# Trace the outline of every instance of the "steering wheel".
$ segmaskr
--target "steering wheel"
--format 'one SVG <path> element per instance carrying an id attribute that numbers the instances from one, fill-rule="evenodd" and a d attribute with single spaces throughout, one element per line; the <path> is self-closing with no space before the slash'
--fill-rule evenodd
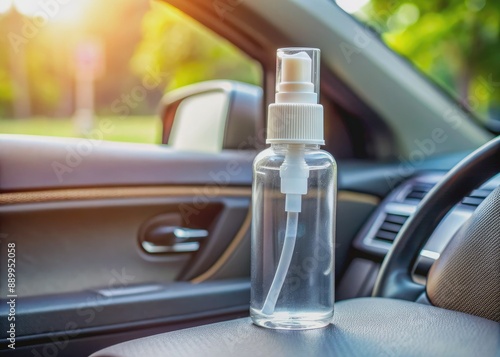
<path id="1" fill-rule="evenodd" d="M 383 262 L 373 293 L 373 297 L 384 297 L 415 301 L 426 291 L 431 303 L 448 309 L 452 304 L 455 310 L 471 313 L 471 299 L 475 299 L 475 304 L 494 304 L 489 306 L 493 311 L 487 316 L 483 313 L 478 315 L 500 321 L 500 284 L 498 279 L 500 242 L 500 187 L 496 188 L 477 209 L 472 216 L 458 231 L 430 270 L 426 287 L 414 282 L 412 278 L 412 270 L 426 242 L 443 218 L 464 196 L 500 171 L 500 137 L 497 137 L 470 154 L 452 169 L 428 194 L 402 228 L 390 251 Z M 462 303 L 457 302 L 457 295 L 461 297 Z"/>

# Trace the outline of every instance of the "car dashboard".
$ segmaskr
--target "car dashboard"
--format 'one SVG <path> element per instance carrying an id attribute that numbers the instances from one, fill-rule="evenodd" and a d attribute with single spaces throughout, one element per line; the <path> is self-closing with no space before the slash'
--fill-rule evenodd
<path id="1" fill-rule="evenodd" d="M 435 185 L 445 176 L 446 172 L 442 171 L 428 171 L 411 177 L 393 189 L 390 193 L 380 204 L 358 233 L 353 243 L 355 251 L 353 258 L 342 278 L 337 291 L 337 300 L 371 295 L 380 266 L 381 261 L 391 248 L 398 234 L 407 220 L 416 210 L 418 206 Z M 420 255 L 413 272 L 414 281 L 425 284 L 427 274 L 434 261 L 438 259 L 441 253 L 457 231 L 468 219 L 485 198 L 500 184 L 500 176 L 499 174 L 471 192 L 449 211 L 430 237 Z"/>

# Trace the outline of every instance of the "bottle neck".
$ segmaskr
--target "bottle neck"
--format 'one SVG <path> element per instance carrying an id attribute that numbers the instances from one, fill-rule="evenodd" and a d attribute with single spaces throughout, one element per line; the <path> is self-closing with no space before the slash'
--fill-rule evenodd
<path id="1" fill-rule="evenodd" d="M 271 143 L 271 148 L 276 151 L 285 151 L 290 150 L 297 151 L 295 150 L 304 151 L 320 150 L 320 145 L 316 144 L 297 144 L 273 143 L 272 145 Z"/>

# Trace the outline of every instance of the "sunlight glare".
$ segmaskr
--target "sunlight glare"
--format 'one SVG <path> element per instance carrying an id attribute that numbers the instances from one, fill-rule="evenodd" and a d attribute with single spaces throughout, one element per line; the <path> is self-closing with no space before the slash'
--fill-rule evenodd
<path id="1" fill-rule="evenodd" d="M 39 5 L 37 0 L 14 0 L 13 3 L 16 10 L 21 14 L 25 16 L 29 16 L 29 17 L 33 16 L 40 10 Z"/>
<path id="2" fill-rule="evenodd" d="M 26 0 L 7 0 L 12 2 L 12 1 L 17 11 L 23 15 L 29 17 L 39 16 L 45 18 L 52 23 L 58 22 L 73 23 L 81 19 L 84 15 L 87 2 L 84 0 L 73 0 L 66 3 L 55 1 Z"/>
<path id="3" fill-rule="evenodd" d="M 0 2 L 0 14 L 8 12 L 11 8 L 13 4 L 13 0 L 3 0 L 1 1 Z"/>
<path id="4" fill-rule="evenodd" d="M 85 0 L 73 0 L 65 5 L 61 5 L 60 10 L 57 15 L 53 19 L 53 21 L 56 22 L 73 23 L 78 21 L 85 15 L 86 7 L 89 2 Z"/>
<path id="5" fill-rule="evenodd" d="M 358 11 L 370 1 L 371 0 L 336 0 L 337 5 L 341 8 L 348 13 L 352 14 Z"/>

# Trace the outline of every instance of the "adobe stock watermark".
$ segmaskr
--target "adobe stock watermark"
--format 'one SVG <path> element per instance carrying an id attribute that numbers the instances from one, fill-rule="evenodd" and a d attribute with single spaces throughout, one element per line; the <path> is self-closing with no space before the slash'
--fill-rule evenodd
<path id="1" fill-rule="evenodd" d="M 213 198 L 219 196 L 223 187 L 228 187 L 231 183 L 231 178 L 240 174 L 243 169 L 243 164 L 247 165 L 253 162 L 257 152 L 266 146 L 267 128 L 262 128 L 254 135 L 250 135 L 239 144 L 236 151 L 241 154 L 242 161 L 231 160 L 227 163 L 224 169 L 217 171 L 210 171 L 209 176 L 213 181 L 204 185 L 202 189 L 197 189 L 197 193 L 192 199 L 191 204 L 183 203 L 179 205 L 179 211 L 184 221 L 188 224 L 191 222 L 191 216 L 197 216 L 203 209 L 207 208 Z M 287 119 L 279 115 L 276 120 L 279 122 L 275 127 L 285 130 L 285 126 L 280 124 Z M 254 148 L 254 150 L 250 150 L 247 148 Z M 280 137 L 280 132 L 276 134 Z"/>
<path id="2" fill-rule="evenodd" d="M 395 173 L 385 175 L 386 181 L 391 189 L 395 187 L 401 180 L 412 176 L 425 161 L 428 158 L 436 153 L 439 149 L 439 145 L 443 144 L 448 140 L 449 136 L 447 131 L 441 128 L 434 128 L 430 133 L 429 137 L 422 139 L 416 139 L 414 142 L 416 148 L 409 153 L 408 158 L 398 157 L 400 163 Z M 500 81 L 496 81 L 491 73 L 486 77 L 480 76 L 478 80 L 479 85 L 475 87 L 474 91 L 462 102 L 462 106 L 471 111 L 479 110 L 480 102 L 488 99 L 500 86 Z M 452 130 L 457 130 L 463 127 L 469 120 L 463 110 L 458 104 L 443 113 L 444 122 L 448 124 L 448 128 Z"/>
<path id="3" fill-rule="evenodd" d="M 480 107 L 481 101 L 486 101 L 500 86 L 500 81 L 493 79 L 493 75 L 490 73 L 487 77 L 481 76 L 477 79 L 478 83 L 479 84 L 474 87 L 474 91 L 467 96 L 462 102 L 465 108 L 472 112 L 477 111 Z"/>
<path id="4" fill-rule="evenodd" d="M 376 16 L 372 16 L 370 20 L 360 28 L 357 25 L 354 31 L 353 43 L 349 43 L 345 41 L 342 41 L 339 46 L 344 57 L 348 64 L 352 63 L 354 55 L 360 54 L 363 50 L 367 49 L 371 43 L 375 41 L 373 30 L 379 33 L 383 33 L 386 29 L 386 21 L 394 14 L 385 10 L 383 11 L 377 11 Z M 395 0 L 392 0 L 387 2 L 386 6 L 391 6 L 395 4 Z"/>
<path id="5" fill-rule="evenodd" d="M 31 349 L 31 352 L 34 357 L 56 357 L 68 347 L 70 340 L 75 338 L 82 333 L 81 327 L 89 326 L 95 319 L 98 314 L 104 311 L 106 304 L 113 300 L 113 296 L 105 296 L 97 293 L 93 298 L 88 297 L 86 302 L 82 303 L 77 307 L 75 319 L 67 322 L 64 331 L 57 333 L 49 333 L 49 337 L 51 341 L 40 347 Z M 113 269 L 108 273 L 110 276 L 108 284 L 105 288 L 109 289 L 124 288 L 131 284 L 137 278 L 127 273 L 124 267 L 120 271 Z"/>
<path id="6" fill-rule="evenodd" d="M 331 276 L 334 272 L 334 262 L 329 263 L 332 256 L 333 256 L 335 251 L 334 247 L 328 244 L 324 239 L 320 239 L 313 249 L 311 255 L 303 258 L 299 263 L 291 264 L 288 271 L 288 276 L 285 282 L 284 290 L 288 292 L 292 293 L 300 289 L 303 282 L 318 274 L 318 269 L 321 269 L 324 276 Z M 335 243 L 335 248 L 339 243 Z"/>
<path id="7" fill-rule="evenodd" d="M 30 18 L 23 17 L 23 23 L 20 33 L 10 31 L 7 35 L 8 40 L 15 53 L 18 54 L 22 46 L 26 45 L 29 41 L 37 36 L 40 32 L 49 22 L 49 21 L 57 16 L 61 10 L 61 7 L 69 4 L 72 0 L 39 0 L 36 4 L 39 10 L 34 13 Z"/>
<path id="8" fill-rule="evenodd" d="M 64 181 L 65 175 L 71 174 L 93 151 L 97 147 L 104 141 L 104 134 L 108 134 L 117 129 L 111 119 L 107 118 L 99 121 L 98 126 L 85 135 L 87 137 L 82 139 L 75 145 L 66 145 L 66 153 L 64 161 L 53 161 L 50 165 L 60 184 Z M 167 75 L 167 72 L 162 72 L 158 69 L 147 68 L 147 74 L 143 78 L 141 84 L 134 87 L 127 93 L 123 93 L 120 98 L 115 99 L 111 105 L 111 112 L 117 115 L 118 120 L 124 120 L 131 112 L 131 110 L 137 107 L 139 103 L 145 100 L 147 96 L 147 92 L 156 89 Z"/>
<path id="9" fill-rule="evenodd" d="M 387 30 L 387 23 L 394 14 L 394 11 L 378 10 L 376 14 L 369 19 L 363 25 L 361 29 L 357 26 L 354 31 L 353 43 L 349 43 L 344 41 L 340 42 L 340 50 L 349 65 L 353 60 L 353 56 L 362 53 L 373 41 L 379 41 L 375 39 L 374 32 L 381 34 Z M 397 10 L 399 8 L 399 4 L 396 0 L 391 0 L 384 3 L 384 7 Z"/>
<path id="10" fill-rule="evenodd" d="M 416 148 L 410 152 L 407 158 L 405 158 L 400 155 L 398 156 L 399 164 L 395 173 L 385 174 L 386 181 L 391 189 L 398 185 L 401 179 L 412 176 L 425 161 L 429 157 L 436 153 L 439 145 L 444 143 L 448 139 L 448 135 L 443 128 L 434 128 L 431 132 L 429 138 L 419 139 L 415 139 L 414 142 Z"/>
<path id="11" fill-rule="evenodd" d="M 178 206 L 179 211 L 184 221 L 189 224 L 193 215 L 196 216 L 210 204 L 211 200 L 220 195 L 222 188 L 230 185 L 232 177 L 239 175 L 243 169 L 242 164 L 250 164 L 254 159 L 256 151 L 244 149 L 250 146 L 257 148 L 265 146 L 266 130 L 261 128 L 255 135 L 250 135 L 238 145 L 237 152 L 244 154 L 241 161 L 233 160 L 228 161 L 223 169 L 218 171 L 210 171 L 208 174 L 213 181 L 204 185 L 202 188 L 195 190 L 196 194 L 192 199 L 191 204 L 183 203 Z"/>
<path id="12" fill-rule="evenodd" d="M 373 41 L 372 37 L 369 37 L 373 35 L 367 32 L 369 31 L 365 28 L 362 29 L 356 28 L 354 33 L 353 44 L 344 41 L 340 43 L 340 49 L 344 57 L 348 64 L 352 63 L 352 56 L 360 53 L 370 45 Z"/>

